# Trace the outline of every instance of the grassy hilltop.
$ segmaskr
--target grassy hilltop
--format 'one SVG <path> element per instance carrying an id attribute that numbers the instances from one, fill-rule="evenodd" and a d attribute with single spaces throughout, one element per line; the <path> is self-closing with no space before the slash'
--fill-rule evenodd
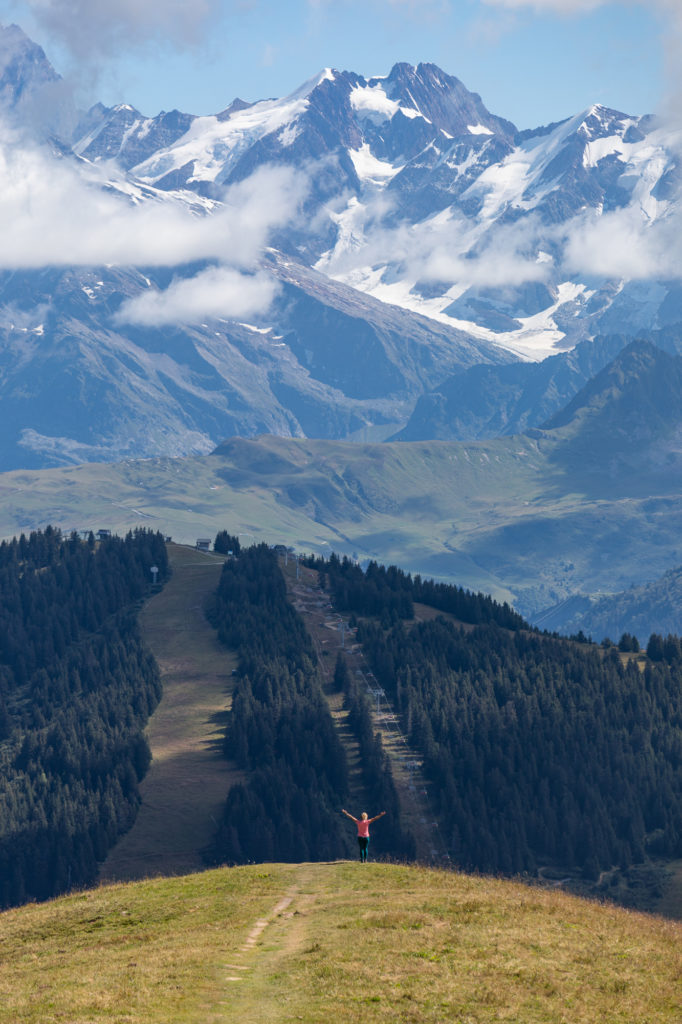
<path id="1" fill-rule="evenodd" d="M 0 913 L 0 1021 L 4 1024 L 203 1024 L 296 1021 L 343 1024 L 358 1021 L 562 1024 L 679 1022 L 682 1015 L 682 925 L 520 884 L 410 866 L 340 862 L 311 864 L 262 864 L 98 889 Z"/>
<path id="2" fill-rule="evenodd" d="M 394 865 L 339 862 L 295 865 L 264 864 L 105 887 L 0 914 L 0 1023 L 7 1024 L 192 1024 L 287 1022 L 434 1022 L 541 1024 L 678 1023 L 682 1016 L 682 925 L 507 881 Z"/>

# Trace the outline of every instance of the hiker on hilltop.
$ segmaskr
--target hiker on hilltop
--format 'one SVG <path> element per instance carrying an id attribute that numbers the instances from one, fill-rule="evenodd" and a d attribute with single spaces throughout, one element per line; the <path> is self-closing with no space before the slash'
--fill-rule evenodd
<path id="1" fill-rule="evenodd" d="M 369 825 L 386 814 L 386 810 L 372 818 L 368 818 L 367 812 L 362 812 L 361 818 L 357 819 L 344 809 L 342 809 L 342 813 L 357 825 L 357 835 L 360 854 L 360 861 L 363 863 L 367 861 L 369 842 Z"/>

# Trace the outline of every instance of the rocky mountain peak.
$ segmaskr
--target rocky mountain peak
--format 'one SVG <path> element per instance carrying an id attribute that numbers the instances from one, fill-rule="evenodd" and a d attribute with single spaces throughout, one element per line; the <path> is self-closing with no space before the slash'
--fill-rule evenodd
<path id="1" fill-rule="evenodd" d="M 517 133 L 513 124 L 491 114 L 487 109 L 478 94 L 470 92 L 459 79 L 446 73 L 433 63 L 421 63 L 415 66 L 404 63 L 397 63 L 384 81 L 386 92 L 389 97 L 400 101 L 402 106 L 416 108 L 438 128 L 453 136 L 470 134 L 472 128 L 483 128 L 510 138 Z"/>
<path id="2" fill-rule="evenodd" d="M 30 39 L 19 26 L 13 24 L 6 27 L 0 25 L 0 113 L 14 126 L 35 134 L 39 138 L 54 137 L 63 142 L 68 142 L 77 119 L 77 113 L 69 88 L 52 66 L 41 47 Z"/>
<path id="3" fill-rule="evenodd" d="M 28 37 L 19 26 L 13 24 L 6 27 L 0 25 L 0 99 L 5 107 L 11 109 L 17 106 L 23 98 L 41 89 L 47 84 L 58 82 L 60 78 L 48 60 L 42 48 Z"/>

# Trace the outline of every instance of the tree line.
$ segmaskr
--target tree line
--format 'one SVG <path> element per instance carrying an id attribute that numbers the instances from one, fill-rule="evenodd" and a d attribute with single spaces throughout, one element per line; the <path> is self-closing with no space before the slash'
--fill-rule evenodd
<path id="1" fill-rule="evenodd" d="M 350 611 L 359 615 L 379 616 L 385 625 L 403 619 L 414 618 L 414 603 L 422 603 L 454 616 L 461 621 L 474 624 L 493 622 L 508 629 L 529 628 L 523 618 L 507 603 L 501 604 L 488 595 L 472 592 L 464 588 L 437 582 L 417 575 L 413 576 L 394 566 L 385 567 L 371 560 L 364 570 L 358 563 L 348 558 L 332 554 L 329 559 L 313 556 L 306 558 L 305 563 L 316 569 L 328 583 L 335 606 L 340 611 Z"/>
<path id="2" fill-rule="evenodd" d="M 149 764 L 150 752 L 142 730 L 161 693 L 157 665 L 139 640 L 135 604 L 151 587 L 150 565 L 156 565 L 162 582 L 169 571 L 163 536 L 143 529 L 96 543 L 92 534 L 85 540 L 49 527 L 0 545 L 0 906 L 51 897 L 76 885 L 90 884 L 96 878 L 98 865 L 121 834 L 132 825 L 139 802 L 138 784 Z"/>
<path id="3" fill-rule="evenodd" d="M 615 648 L 605 654 L 598 648 L 527 632 L 511 633 L 491 624 L 466 631 L 441 618 L 406 629 L 401 624 L 386 631 L 375 623 L 363 623 L 359 633 L 378 680 L 395 702 L 411 741 L 422 753 L 453 856 L 464 868 L 507 873 L 534 871 L 545 862 L 581 869 L 587 878 L 596 879 L 601 870 L 642 861 L 648 851 L 675 857 L 682 853 L 682 672 L 665 663 L 647 663 L 643 672 L 633 660 L 624 663 Z"/>

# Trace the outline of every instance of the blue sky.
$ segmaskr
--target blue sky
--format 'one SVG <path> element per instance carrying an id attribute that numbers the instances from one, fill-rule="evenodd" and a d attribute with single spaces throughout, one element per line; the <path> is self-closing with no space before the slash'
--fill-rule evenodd
<path id="1" fill-rule="evenodd" d="M 670 58 L 671 25 L 678 0 L 619 0 L 269 0 L 0 0 L 0 22 L 17 22 L 42 45 L 60 73 L 77 78 L 81 104 L 129 102 L 149 116 L 175 107 L 191 113 L 216 113 L 238 95 L 247 100 L 287 94 L 325 65 L 369 75 L 387 73 L 394 62 L 435 62 L 481 95 L 489 109 L 525 128 L 560 119 L 597 102 L 636 114 L 659 111 L 672 87 L 664 75 L 666 51 Z"/>

